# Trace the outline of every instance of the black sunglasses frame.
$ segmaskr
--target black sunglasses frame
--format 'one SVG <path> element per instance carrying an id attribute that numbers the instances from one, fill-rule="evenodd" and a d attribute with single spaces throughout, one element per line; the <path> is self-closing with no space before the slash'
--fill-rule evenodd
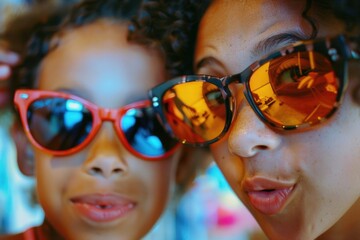
<path id="1" fill-rule="evenodd" d="M 360 39 L 347 38 L 341 35 L 331 38 L 326 38 L 315 40 L 301 41 L 284 48 L 265 57 L 255 62 L 240 73 L 220 78 L 207 75 L 186 75 L 175 78 L 158 85 L 149 91 L 149 96 L 153 107 L 163 123 L 166 129 L 173 137 L 177 138 L 180 142 L 198 146 L 206 146 L 219 140 L 226 134 L 233 120 L 234 114 L 234 109 L 236 109 L 236 103 L 228 86 L 233 83 L 239 83 L 244 85 L 243 92 L 249 104 L 259 118 L 270 127 L 279 130 L 292 130 L 302 128 L 307 128 L 320 123 L 332 116 L 339 106 L 347 86 L 347 79 L 345 76 L 345 70 L 347 66 L 347 61 L 353 59 L 359 59 L 359 53 L 358 49 L 354 51 L 349 46 Z M 293 125 L 289 126 L 279 125 L 267 119 L 255 102 L 250 90 L 249 81 L 253 73 L 260 67 L 271 60 L 296 52 L 307 52 L 312 51 L 320 53 L 328 59 L 331 63 L 337 78 L 339 79 L 339 88 L 333 108 L 328 114 L 318 121 L 314 123 L 307 123 L 299 125 Z M 221 133 L 213 139 L 200 143 L 189 143 L 184 139 L 180 139 L 174 134 L 166 120 L 162 105 L 162 99 L 166 91 L 175 86 L 181 84 L 196 81 L 208 82 L 218 87 L 221 92 L 225 102 L 226 110 L 226 119 L 224 127 Z"/>

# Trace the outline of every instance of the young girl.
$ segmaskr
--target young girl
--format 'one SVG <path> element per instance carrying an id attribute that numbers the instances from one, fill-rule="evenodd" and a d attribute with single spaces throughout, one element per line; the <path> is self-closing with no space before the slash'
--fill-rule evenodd
<path id="1" fill-rule="evenodd" d="M 165 133 L 146 98 L 147 89 L 165 80 L 168 76 L 165 66 L 165 56 L 146 17 L 151 16 L 152 7 L 151 3 L 142 5 L 140 1 L 100 0 L 89 0 L 74 8 L 61 25 L 56 14 L 37 27 L 32 37 L 25 57 L 11 82 L 15 91 L 14 101 L 27 137 L 33 146 L 38 199 L 45 213 L 45 221 L 43 225 L 28 230 L 15 236 L 0 238 L 8 239 L 140 239 L 151 229 L 166 207 L 169 197 L 174 191 L 175 179 L 181 154 L 178 143 Z"/>
<path id="2" fill-rule="evenodd" d="M 360 109 L 359 90 L 360 42 L 359 1 L 282 1 L 221 1 L 211 1 L 197 28 L 196 19 L 192 29 L 178 29 L 182 33 L 191 37 L 197 29 L 194 64 L 196 73 L 209 75 L 186 76 L 164 83 L 150 92 L 155 106 L 162 102 L 162 108 L 157 108 L 176 136 L 183 142 L 199 145 L 210 145 L 214 158 L 235 192 L 255 217 L 268 237 L 274 239 L 358 239 L 360 235 L 359 223 L 360 219 L 360 166 L 359 155 L 360 132 L 359 117 Z M 185 105 L 191 106 L 193 111 L 180 111 Z M 184 106 L 174 104 L 174 96 L 178 97 L 177 102 L 183 102 Z M 345 9 L 350 10 L 345 14 L 336 12 Z M 205 115 L 200 125 L 196 120 Z M 194 119 L 187 123 L 182 119 Z M 185 130 L 177 129 L 180 124 Z M 192 59 L 183 59 L 191 63 Z M 183 15 L 192 16 L 189 12 Z"/>

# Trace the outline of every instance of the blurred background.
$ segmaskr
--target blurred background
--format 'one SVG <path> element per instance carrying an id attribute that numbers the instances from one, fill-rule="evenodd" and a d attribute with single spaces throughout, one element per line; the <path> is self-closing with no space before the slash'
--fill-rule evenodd
<path id="1" fill-rule="evenodd" d="M 223 176 L 217 167 L 210 159 L 210 164 L 205 170 L 199 173 L 192 186 L 185 195 L 176 201 L 170 202 L 168 209 L 158 223 L 145 239 L 147 240 L 154 239 L 159 240 L 163 239 L 190 240 L 194 239 L 201 240 L 246 240 L 265 239 L 254 219 L 234 194 L 226 182 Z M 34 179 L 21 174 L 18 168 L 16 160 L 16 150 L 10 134 L 10 129 L 13 118 L 11 110 L 6 107 L 0 107 L 0 234 L 6 234 L 20 232 L 32 226 L 41 224 L 44 216 L 41 207 L 37 204 L 34 188 Z M 52 2 L 56 4 L 72 4 L 76 0 L 0 0 L 0 33 L 8 20 L 13 16 L 27 10 L 33 4 L 41 4 L 47 2 Z M 0 98 L 3 93 L 4 89 L 0 89 Z"/>

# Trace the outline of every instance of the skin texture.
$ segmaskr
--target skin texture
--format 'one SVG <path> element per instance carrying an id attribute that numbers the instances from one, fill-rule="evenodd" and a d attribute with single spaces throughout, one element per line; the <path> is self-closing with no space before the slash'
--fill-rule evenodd
<path id="1" fill-rule="evenodd" d="M 137 158 L 127 151 L 115 133 L 111 122 L 104 122 L 96 137 L 86 148 L 75 154 L 64 157 L 54 157 L 35 148 L 37 190 L 38 198 L 46 214 L 47 219 L 65 239 L 139 239 L 148 232 L 164 210 L 169 196 L 174 186 L 174 179 L 179 156 L 179 151 L 169 159 L 158 161 L 147 161 Z M 127 24 L 102 20 L 64 33 L 61 37 L 58 45 L 43 61 L 40 67 L 38 77 L 38 88 L 44 90 L 61 90 L 80 96 L 102 107 L 111 108 L 118 108 L 146 97 L 146 90 L 166 79 L 163 59 L 155 52 L 139 45 L 127 41 Z M 71 199 L 88 194 L 113 195 L 120 196 L 136 206 L 128 212 L 124 216 L 109 222 L 98 222 L 87 219 L 76 210 Z"/>
<path id="2" fill-rule="evenodd" d="M 360 202 L 359 198 L 360 194 L 360 163 L 359 159 L 360 125 L 355 123 L 359 122 L 360 106 L 352 100 L 351 94 L 355 87 L 355 83 L 359 80 L 358 63 L 351 63 L 349 70 L 350 79 L 348 88 L 340 108 L 332 118 L 316 128 L 299 132 L 280 132 L 270 128 L 259 119 L 242 96 L 242 90 L 237 97 L 237 111 L 231 127 L 226 136 L 211 146 L 211 150 L 217 163 L 235 192 L 255 217 L 268 237 L 272 239 L 341 239 L 353 239 L 360 234 L 358 229 Z M 310 36 L 312 29 L 310 25 L 301 15 L 305 5 L 305 1 L 261 1 L 214 1 L 202 19 L 200 26 L 196 45 L 195 66 L 197 73 L 223 76 L 238 73 L 263 56 L 299 39 L 305 39 Z M 280 210 L 270 213 L 265 213 L 254 207 L 245 188 L 246 182 L 255 179 L 268 183 L 267 188 L 279 185 L 293 190 Z M 335 35 L 344 31 L 343 24 L 335 19 L 314 16 L 319 28 L 318 37 Z M 291 32 L 294 37 L 268 42 L 265 48 L 264 41 L 275 35 Z"/>

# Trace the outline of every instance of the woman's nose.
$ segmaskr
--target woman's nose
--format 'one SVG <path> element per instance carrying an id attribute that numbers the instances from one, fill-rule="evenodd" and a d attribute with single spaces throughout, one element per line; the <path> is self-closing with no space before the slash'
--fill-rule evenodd
<path id="1" fill-rule="evenodd" d="M 270 150 L 274 150 L 279 146 L 281 141 L 281 137 L 277 133 L 272 130 L 260 120 L 252 109 L 245 100 L 244 100 L 236 114 L 235 118 L 230 129 L 229 137 L 228 139 L 229 149 L 232 153 L 242 157 L 250 157 L 254 156 L 261 151 Z"/>
<path id="2" fill-rule="evenodd" d="M 128 165 L 125 159 L 124 148 L 110 122 L 103 124 L 93 141 L 90 145 L 90 149 L 87 158 L 84 162 L 84 167 L 87 174 L 94 176 L 106 178 L 110 178 L 114 175 L 124 175 L 128 170 Z"/>

